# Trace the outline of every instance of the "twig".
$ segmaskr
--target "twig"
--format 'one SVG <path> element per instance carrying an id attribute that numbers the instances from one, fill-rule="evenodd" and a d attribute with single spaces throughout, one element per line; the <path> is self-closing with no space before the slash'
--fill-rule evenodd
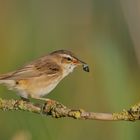
<path id="1" fill-rule="evenodd" d="M 82 109 L 71 109 L 56 101 L 52 100 L 48 102 L 41 104 L 36 104 L 31 102 L 20 100 L 16 100 L 10 99 L 12 100 L 1 99 L 0 97 L 0 109 L 3 111 L 14 110 L 18 111 L 18 110 L 31 112 L 33 113 L 42 114 L 56 118 L 69 117 L 76 119 L 89 120 L 96 120 L 113 121 L 118 121 L 122 120 L 127 121 L 131 121 L 140 120 L 140 103 L 137 104 L 133 106 L 128 110 L 123 110 L 122 112 L 116 113 L 100 113 L 88 112 Z"/>

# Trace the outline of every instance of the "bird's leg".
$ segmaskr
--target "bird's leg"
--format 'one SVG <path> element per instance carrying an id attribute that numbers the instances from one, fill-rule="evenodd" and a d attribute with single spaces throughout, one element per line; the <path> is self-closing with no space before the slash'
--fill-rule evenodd
<path id="1" fill-rule="evenodd" d="M 43 101 L 47 102 L 51 101 L 51 99 L 38 97 L 34 96 L 32 97 L 31 98 Z"/>
<path id="2" fill-rule="evenodd" d="M 29 102 L 31 101 L 27 98 L 23 98 L 25 97 L 20 96 L 21 100 L 28 102 Z"/>
<path id="3" fill-rule="evenodd" d="M 46 98 L 36 97 L 32 97 L 33 99 L 42 100 L 40 101 L 45 101 L 48 105 L 52 105 L 56 103 L 56 102 L 57 101 Z"/>
<path id="4" fill-rule="evenodd" d="M 55 105 L 56 103 L 56 101 L 46 98 L 43 98 L 34 96 L 32 97 L 31 98 L 43 101 L 45 101 L 45 102 L 41 107 L 41 113 L 42 115 L 46 107 L 51 107 Z"/>
<path id="5" fill-rule="evenodd" d="M 56 101 L 46 98 L 42 98 L 37 96 L 31 96 L 31 98 L 39 100 L 44 101 L 48 104 L 54 104 Z"/>

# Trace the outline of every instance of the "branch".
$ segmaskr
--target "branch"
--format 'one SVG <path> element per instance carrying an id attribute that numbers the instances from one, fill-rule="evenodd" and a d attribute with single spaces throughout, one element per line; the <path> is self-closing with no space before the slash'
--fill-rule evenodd
<path id="1" fill-rule="evenodd" d="M 39 114 L 43 114 L 46 116 L 50 116 L 55 118 L 70 117 L 75 119 L 90 120 L 95 120 L 114 121 L 118 121 L 122 120 L 127 121 L 131 121 L 140 120 L 140 103 L 137 104 L 133 106 L 128 110 L 123 110 L 122 112 L 116 113 L 100 113 L 88 112 L 82 109 L 71 109 L 56 101 L 52 100 L 42 104 L 37 104 L 26 101 L 20 100 L 16 100 L 10 99 L 12 100 L 1 99 L 0 97 L 0 110 L 4 111 L 13 110 L 17 111 L 21 110 L 22 111 L 26 111 Z"/>

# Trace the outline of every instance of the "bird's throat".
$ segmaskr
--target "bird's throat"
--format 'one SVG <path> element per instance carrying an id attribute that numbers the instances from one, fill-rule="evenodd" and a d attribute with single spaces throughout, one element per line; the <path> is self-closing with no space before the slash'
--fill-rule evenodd
<path id="1" fill-rule="evenodd" d="M 74 65 L 68 65 L 67 67 L 66 65 L 63 71 L 63 78 L 72 72 L 73 72 L 73 71 L 75 67 Z"/>

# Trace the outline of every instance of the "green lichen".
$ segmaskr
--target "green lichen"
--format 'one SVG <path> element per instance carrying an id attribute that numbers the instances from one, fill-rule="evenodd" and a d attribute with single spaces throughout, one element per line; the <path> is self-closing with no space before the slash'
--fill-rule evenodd
<path id="1" fill-rule="evenodd" d="M 82 118 L 81 117 L 81 111 L 79 110 L 74 110 L 76 111 L 71 110 L 69 113 L 69 117 L 70 116 L 76 119 Z"/>

